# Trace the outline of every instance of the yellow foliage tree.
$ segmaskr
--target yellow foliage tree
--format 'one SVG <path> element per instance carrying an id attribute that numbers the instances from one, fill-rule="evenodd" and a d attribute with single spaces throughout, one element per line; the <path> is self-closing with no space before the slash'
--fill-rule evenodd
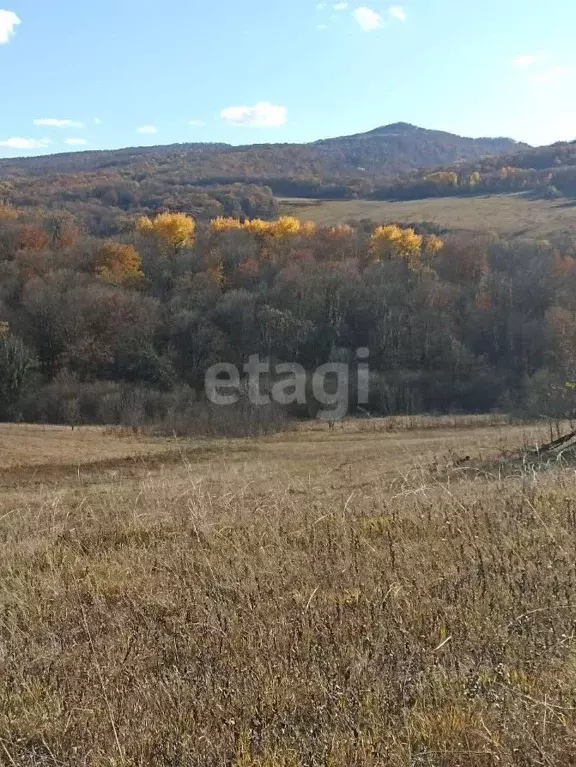
<path id="1" fill-rule="evenodd" d="M 243 227 L 242 223 L 236 218 L 219 216 L 211 220 L 209 227 L 210 233 L 218 233 L 228 231 L 241 230 Z"/>
<path id="2" fill-rule="evenodd" d="M 167 212 L 158 215 L 156 218 L 152 219 L 145 217 L 138 219 L 136 226 L 138 232 L 143 235 L 156 237 L 163 245 L 176 252 L 192 245 L 194 240 L 196 225 L 193 218 L 183 213 L 173 213 Z"/>
<path id="3" fill-rule="evenodd" d="M 274 221 L 266 221 L 260 218 L 246 219 L 242 224 L 238 219 L 225 217 L 218 217 L 211 220 L 209 227 L 210 232 L 215 233 L 237 230 L 243 230 L 253 235 L 262 237 L 268 236 L 280 239 L 287 237 L 301 234 L 309 236 L 316 232 L 316 225 L 312 222 L 301 223 L 296 217 L 284 216 Z"/>
<path id="4" fill-rule="evenodd" d="M 370 253 L 377 259 L 395 258 L 405 260 L 413 271 L 421 265 L 421 255 L 423 243 L 423 237 L 419 235 L 411 228 L 403 229 L 396 225 L 387 225 L 376 228 L 370 240 Z"/>
<path id="5" fill-rule="evenodd" d="M 425 180 L 433 183 L 440 187 L 454 187 L 458 186 L 458 175 L 452 171 L 438 171 L 426 175 Z"/>
<path id="6" fill-rule="evenodd" d="M 95 264 L 95 272 L 105 281 L 113 285 L 136 284 L 142 281 L 144 277 L 141 267 L 141 259 L 136 249 L 132 245 L 110 242 L 103 245 L 96 255 Z"/>
<path id="7" fill-rule="evenodd" d="M 278 220 L 271 223 L 269 231 L 275 238 L 282 238 L 297 235 L 301 232 L 301 223 L 297 218 L 288 216 L 281 216 Z"/>
<path id="8" fill-rule="evenodd" d="M 479 172 L 475 171 L 470 176 L 468 182 L 468 184 L 470 188 L 474 188 L 480 184 L 482 179 L 481 180 L 481 176 Z"/>
<path id="9" fill-rule="evenodd" d="M 300 234 L 303 236 L 312 236 L 316 233 L 317 229 L 315 222 L 311 221 L 306 221 L 301 224 Z"/>
<path id="10" fill-rule="evenodd" d="M 444 246 L 444 241 L 436 235 L 432 234 L 424 237 L 423 244 L 423 249 L 427 255 L 432 257 L 436 255 Z"/>
<path id="11" fill-rule="evenodd" d="M 254 219 L 247 219 L 244 223 L 243 228 L 248 232 L 252 234 L 257 236 L 261 236 L 269 233 L 272 225 L 271 223 L 258 218 Z"/>

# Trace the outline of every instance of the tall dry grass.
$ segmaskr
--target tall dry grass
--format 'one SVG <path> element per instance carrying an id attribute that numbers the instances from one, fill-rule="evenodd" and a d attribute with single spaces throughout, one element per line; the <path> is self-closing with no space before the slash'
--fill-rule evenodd
<path id="1" fill-rule="evenodd" d="M 426 221 L 451 230 L 492 231 L 504 236 L 515 236 L 544 238 L 574 231 L 573 209 L 562 200 L 557 201 L 538 199 L 520 194 L 512 193 L 469 198 L 463 197 L 432 198 L 410 201 L 334 200 L 307 200 L 290 198 L 281 200 L 281 213 L 295 216 L 303 221 L 310 220 L 323 225 L 336 225 L 346 221 L 360 221 L 365 218 L 380 223 L 394 222 L 408 224 Z"/>
<path id="2" fill-rule="evenodd" d="M 492 482 L 481 480 L 441 484 L 421 470 L 408 470 L 393 482 L 317 467 L 309 475 L 237 463 L 225 474 L 204 472 L 184 461 L 182 466 L 124 481 L 13 489 L 2 494 L 4 512 L 0 516 L 0 763 L 11 765 L 118 765 L 277 767 L 320 765 L 328 767 L 377 766 L 573 765 L 576 752 L 576 490 L 573 471 Z"/>

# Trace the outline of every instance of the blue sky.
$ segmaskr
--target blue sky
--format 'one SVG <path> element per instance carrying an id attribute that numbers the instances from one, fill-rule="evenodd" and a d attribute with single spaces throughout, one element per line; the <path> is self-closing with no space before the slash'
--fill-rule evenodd
<path id="1" fill-rule="evenodd" d="M 51 152 L 192 141 L 223 141 L 234 143 L 304 141 L 362 131 L 400 120 L 471 136 L 506 135 L 535 144 L 576 138 L 576 107 L 573 102 L 576 67 L 573 31 L 576 27 L 575 0 L 406 0 L 349 2 L 305 0 L 118 0 L 0 0 L 0 67 L 4 105 L 0 121 L 0 157 Z"/>

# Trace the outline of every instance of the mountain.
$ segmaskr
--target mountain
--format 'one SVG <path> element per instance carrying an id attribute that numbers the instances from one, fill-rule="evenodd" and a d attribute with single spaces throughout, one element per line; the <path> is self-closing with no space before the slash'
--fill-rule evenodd
<path id="1" fill-rule="evenodd" d="M 497 155 L 529 149 L 529 145 L 520 143 L 508 138 L 467 138 L 441 131 L 430 130 L 402 122 L 380 127 L 365 133 L 319 141 L 312 145 L 330 169 L 356 170 L 360 167 L 377 174 L 396 174 L 419 168 L 431 168 L 466 161 L 477 160 L 488 155 Z"/>
<path id="2" fill-rule="evenodd" d="M 466 138 L 445 132 L 425 129 L 406 123 L 395 123 L 355 135 L 324 139 L 306 144 L 260 144 L 237 146 L 226 144 L 185 144 L 57 154 L 39 157 L 0 160 L 0 177 L 20 174 L 38 176 L 48 173 L 73 173 L 141 165 L 157 160 L 165 164 L 171 160 L 180 167 L 184 163 L 195 181 L 226 175 L 243 181 L 248 176 L 297 176 L 307 173 L 311 175 L 339 175 L 356 172 L 365 167 L 370 174 L 385 175 L 400 173 L 417 168 L 430 168 L 467 160 L 475 160 L 485 156 L 530 149 L 529 145 L 516 142 L 508 138 Z"/>
<path id="3" fill-rule="evenodd" d="M 513 154 L 530 148 L 507 138 L 466 138 L 440 131 L 428 130 L 405 123 L 395 123 L 360 134 L 326 139 L 305 144 L 267 144 L 240 146 L 224 144 L 184 144 L 69 153 L 38 157 L 0 160 L 0 201 L 14 206 L 67 209 L 85 222 L 89 232 L 110 234 L 115 218 L 153 213 L 166 208 L 188 212 L 200 217 L 219 215 L 271 216 L 275 211 L 274 195 L 337 198 L 365 197 L 401 174 L 457 163 L 479 161 L 488 155 Z"/>

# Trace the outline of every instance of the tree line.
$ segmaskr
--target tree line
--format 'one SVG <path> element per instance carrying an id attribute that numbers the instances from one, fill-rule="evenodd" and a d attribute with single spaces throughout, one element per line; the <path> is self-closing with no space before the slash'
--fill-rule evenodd
<path id="1" fill-rule="evenodd" d="M 254 353 L 273 362 L 296 362 L 310 372 L 328 361 L 354 362 L 358 347 L 370 349 L 370 413 L 379 414 L 434 412 L 486 412 L 494 409 L 567 412 L 573 395 L 566 384 L 576 378 L 576 241 L 501 240 L 496 235 L 439 233 L 429 226 L 376 226 L 372 222 L 326 227 L 288 217 L 276 219 L 218 216 L 203 223 L 180 211 L 140 217 L 132 226 L 113 237 L 96 237 L 86 233 L 68 212 L 40 213 L 6 207 L 0 209 L 0 419 L 107 423 L 153 419 L 184 410 L 192 401 L 201 412 L 203 379 L 209 367 L 222 361 L 241 366 Z M 315 415 L 312 406 L 291 415 Z"/>

